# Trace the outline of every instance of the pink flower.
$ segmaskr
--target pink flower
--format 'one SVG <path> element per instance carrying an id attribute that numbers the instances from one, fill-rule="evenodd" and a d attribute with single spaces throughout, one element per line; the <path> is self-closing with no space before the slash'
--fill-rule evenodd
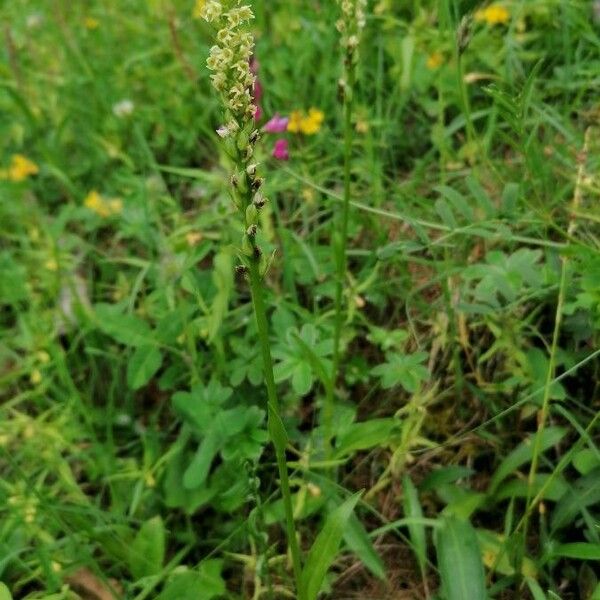
<path id="1" fill-rule="evenodd" d="M 254 84 L 253 95 L 253 96 L 256 101 L 259 101 L 262 97 L 263 93 L 263 89 L 261 84 L 259 80 L 257 78 Z"/>
<path id="2" fill-rule="evenodd" d="M 289 147 L 288 142 L 285 138 L 276 140 L 272 154 L 273 157 L 278 160 L 282 160 L 286 161 L 289 160 Z"/>
<path id="3" fill-rule="evenodd" d="M 262 109 L 260 106 L 256 105 L 254 115 L 254 120 L 256 121 L 260 121 L 262 117 L 263 113 Z"/>
<path id="4" fill-rule="evenodd" d="M 288 126 L 289 119 L 286 117 L 281 117 L 277 112 L 274 117 L 273 117 L 264 125 L 263 130 L 268 133 L 282 133 L 286 131 Z"/>

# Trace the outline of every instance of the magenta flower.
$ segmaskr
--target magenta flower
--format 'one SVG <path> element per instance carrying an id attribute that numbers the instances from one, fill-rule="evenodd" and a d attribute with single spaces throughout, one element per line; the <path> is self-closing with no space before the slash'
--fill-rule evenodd
<path id="1" fill-rule="evenodd" d="M 256 105 L 254 115 L 254 120 L 258 122 L 259 121 L 261 120 L 263 113 L 262 109 L 260 106 Z"/>
<path id="2" fill-rule="evenodd" d="M 263 90 L 262 85 L 258 79 L 255 80 L 253 92 L 253 97 L 256 101 L 260 101 L 260 98 L 261 100 L 263 94 Z"/>
<path id="3" fill-rule="evenodd" d="M 289 147 L 287 139 L 278 139 L 275 143 L 272 155 L 275 159 L 285 161 L 289 160 Z"/>
<path id="4" fill-rule="evenodd" d="M 285 117 L 281 117 L 277 112 L 274 117 L 273 117 L 264 125 L 263 130 L 267 133 L 282 133 L 286 131 L 288 126 L 289 118 Z"/>

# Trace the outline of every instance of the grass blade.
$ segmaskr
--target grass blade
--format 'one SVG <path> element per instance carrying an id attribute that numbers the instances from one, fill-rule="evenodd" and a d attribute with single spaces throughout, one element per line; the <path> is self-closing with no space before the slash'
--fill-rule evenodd
<path id="1" fill-rule="evenodd" d="M 308 555 L 301 577 L 301 586 L 305 600 L 316 600 L 325 577 L 331 565 L 335 559 L 349 520 L 360 497 L 361 493 L 356 493 L 329 514 L 321 531 L 317 537 Z"/>
<path id="2" fill-rule="evenodd" d="M 442 586 L 446 600 L 485 600 L 487 597 L 485 585 L 485 577 L 481 554 L 475 531 L 469 522 L 460 520 L 454 517 L 447 517 L 442 528 L 437 533 L 436 545 L 439 569 L 442 581 Z"/>

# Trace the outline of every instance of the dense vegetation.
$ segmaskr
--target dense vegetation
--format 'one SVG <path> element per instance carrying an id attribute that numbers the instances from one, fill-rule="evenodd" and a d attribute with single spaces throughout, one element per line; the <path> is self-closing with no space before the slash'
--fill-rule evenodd
<path id="1" fill-rule="evenodd" d="M 494 4 L 455 0 L 371 0 L 356 57 L 356 81 L 338 81 L 349 73 L 337 29 L 341 6 L 333 0 L 255 0 L 253 71 L 260 82 L 258 128 L 264 129 L 254 149 L 266 199 L 257 216 L 270 344 L 280 415 L 267 427 L 267 394 L 249 283 L 238 257 L 244 225 L 231 198 L 232 154 L 224 137 L 222 107 L 205 64 L 216 33 L 201 17 L 203 0 L 13 0 L 0 5 L 3 28 L 0 67 L 0 582 L 0 599 L 185 600 L 284 598 L 476 600 L 480 599 L 599 600 L 600 552 L 600 348 L 600 152 L 600 6 L 585 0 L 508 0 Z M 285 445 L 295 531 L 302 555 L 303 585 L 297 588 L 286 535 L 284 498 L 272 440 Z M 342 250 L 344 198 L 349 198 L 347 253 Z"/>

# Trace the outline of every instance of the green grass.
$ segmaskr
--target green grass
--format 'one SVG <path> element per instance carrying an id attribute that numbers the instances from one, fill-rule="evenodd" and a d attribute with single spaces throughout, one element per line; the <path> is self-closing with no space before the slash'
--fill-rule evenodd
<path id="1" fill-rule="evenodd" d="M 285 429 L 295 525 L 303 555 L 306 588 L 329 599 L 600 599 L 599 336 L 600 332 L 599 121 L 600 26 L 586 0 L 507 0 L 508 22 L 492 25 L 478 18 L 479 2 L 373 0 L 357 66 L 350 153 L 344 147 L 344 111 L 336 92 L 342 69 L 335 1 L 276 0 L 252 3 L 265 117 L 318 107 L 326 118 L 317 135 L 280 134 L 291 143 L 289 163 L 270 158 L 275 135 L 264 134 L 257 149 L 269 201 L 260 216 L 260 242 L 265 254 L 277 251 L 266 280 L 265 299 L 275 380 Z M 0 6 L 3 28 L 0 61 L 0 540 L 0 599 L 180 599 L 294 598 L 293 567 L 286 550 L 284 509 L 275 454 L 268 443 L 266 394 L 249 285 L 234 273 L 242 225 L 228 194 L 230 165 L 215 130 L 223 117 L 205 65 L 213 34 L 193 13 L 192 0 L 13 1 Z M 347 263 L 343 287 L 338 379 L 335 375 L 336 286 L 339 278 L 335 247 L 345 194 L 344 155 L 351 157 Z M 23 155 L 40 169 L 15 182 L 14 155 Z M 104 198 L 105 217 L 90 209 L 89 193 L 95 190 Z M 321 418 L 325 404 L 333 409 L 332 427 Z"/>

